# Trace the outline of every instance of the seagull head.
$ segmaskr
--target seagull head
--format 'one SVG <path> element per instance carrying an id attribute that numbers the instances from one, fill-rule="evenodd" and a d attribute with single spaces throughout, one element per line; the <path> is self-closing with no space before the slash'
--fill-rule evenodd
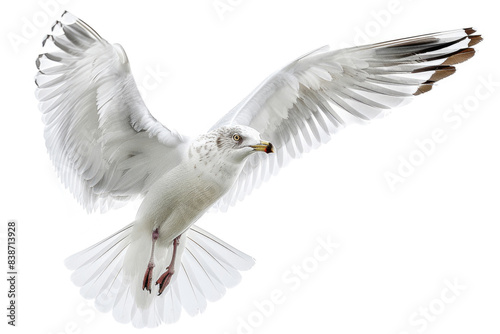
<path id="1" fill-rule="evenodd" d="M 224 156 L 225 159 L 236 163 L 244 161 L 250 155 L 258 152 L 271 153 L 275 153 L 274 148 L 271 143 L 260 138 L 260 134 L 254 129 L 246 126 L 237 125 L 235 126 L 224 126 L 212 131 L 207 134 L 214 141 L 216 149 L 220 155 Z"/>

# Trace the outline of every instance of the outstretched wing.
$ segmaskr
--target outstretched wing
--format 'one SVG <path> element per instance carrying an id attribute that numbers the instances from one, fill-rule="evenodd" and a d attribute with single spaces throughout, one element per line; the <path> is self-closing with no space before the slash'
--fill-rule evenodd
<path id="1" fill-rule="evenodd" d="M 105 210 L 119 203 L 146 192 L 151 184 L 180 161 L 185 141 L 182 137 L 162 125 L 149 112 L 141 98 L 131 72 L 126 54 L 120 44 L 111 45 L 85 23 L 66 11 L 43 42 L 43 53 L 37 58 L 36 92 L 45 125 L 45 137 L 47 149 L 60 177 L 76 198 L 88 211 Z"/>
<path id="2" fill-rule="evenodd" d="M 382 43 L 331 51 L 326 46 L 303 56 L 269 77 L 259 87 L 214 125 L 213 129 L 225 125 L 239 124 L 249 126 L 260 132 L 262 137 L 272 142 L 278 153 L 269 155 L 255 154 L 248 159 L 239 178 L 233 187 L 215 206 L 224 210 L 278 171 L 289 160 L 329 140 L 330 136 L 349 123 L 368 121 L 383 115 L 383 111 L 399 105 L 415 96 L 430 91 L 434 83 L 454 73 L 455 65 L 472 57 L 475 52 L 472 47 L 483 39 L 472 28 L 463 29 L 402 39 Z"/>

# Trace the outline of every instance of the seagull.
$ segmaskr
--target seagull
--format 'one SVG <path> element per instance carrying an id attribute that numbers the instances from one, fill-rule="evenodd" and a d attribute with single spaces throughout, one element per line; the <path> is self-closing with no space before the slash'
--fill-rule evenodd
<path id="1" fill-rule="evenodd" d="M 366 122 L 384 116 L 388 110 L 431 90 L 436 82 L 454 73 L 455 65 L 475 56 L 474 46 L 483 39 L 471 27 L 337 50 L 323 47 L 301 56 L 264 80 L 258 87 L 203 134 L 193 137 L 182 135 L 158 122 L 147 109 L 132 75 L 129 60 L 121 45 L 109 43 L 83 21 L 66 11 L 54 25 L 42 44 L 43 50 L 36 60 L 36 95 L 44 124 L 44 136 L 48 153 L 62 182 L 88 212 L 103 212 L 123 205 L 132 199 L 143 198 L 134 221 L 102 241 L 69 257 L 65 263 L 72 272 L 72 280 L 85 298 L 94 299 L 97 310 L 111 312 L 116 320 L 138 327 L 152 327 L 177 321 L 183 310 L 194 316 L 207 308 L 207 302 L 221 298 L 227 289 L 236 285 L 241 279 L 240 272 L 252 268 L 254 259 L 194 224 L 210 209 L 225 211 L 275 174 L 290 161 L 328 141 L 331 136 L 349 124 Z"/>

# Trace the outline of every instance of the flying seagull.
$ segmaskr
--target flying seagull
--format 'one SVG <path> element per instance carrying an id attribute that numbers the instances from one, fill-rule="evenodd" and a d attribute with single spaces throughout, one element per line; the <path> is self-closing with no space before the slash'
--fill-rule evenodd
<path id="1" fill-rule="evenodd" d="M 190 316 L 205 310 L 208 301 L 215 301 L 240 280 L 240 271 L 249 269 L 255 263 L 252 258 L 195 225 L 196 221 L 211 208 L 225 209 L 243 198 L 292 159 L 328 141 L 332 135 L 349 123 L 369 121 L 383 115 L 385 111 L 430 90 L 434 83 L 454 73 L 456 65 L 475 55 L 473 46 L 483 39 L 471 28 L 462 29 L 331 51 L 325 46 L 295 60 L 263 81 L 253 92 L 212 126 L 208 132 L 194 137 L 183 136 L 158 122 L 150 113 L 140 95 L 125 51 L 119 44 L 110 44 L 86 23 L 66 11 L 43 42 L 43 52 L 37 59 L 36 92 L 45 125 L 44 135 L 48 152 L 62 181 L 82 206 L 90 212 L 108 210 L 137 197 L 144 198 L 133 222 L 102 241 L 68 258 L 65 265 L 73 271 L 72 279 L 86 298 L 95 299 L 96 307 L 102 311 L 112 311 L 117 321 L 130 322 L 137 327 L 152 327 L 178 320 L 182 307 Z"/>

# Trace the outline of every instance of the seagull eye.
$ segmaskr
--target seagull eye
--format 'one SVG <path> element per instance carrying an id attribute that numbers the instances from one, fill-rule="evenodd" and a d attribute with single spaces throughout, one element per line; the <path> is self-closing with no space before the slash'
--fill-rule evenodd
<path id="1" fill-rule="evenodd" d="M 241 136 L 238 134 L 234 134 L 232 138 L 233 138 L 234 141 L 239 142 L 241 140 Z"/>

